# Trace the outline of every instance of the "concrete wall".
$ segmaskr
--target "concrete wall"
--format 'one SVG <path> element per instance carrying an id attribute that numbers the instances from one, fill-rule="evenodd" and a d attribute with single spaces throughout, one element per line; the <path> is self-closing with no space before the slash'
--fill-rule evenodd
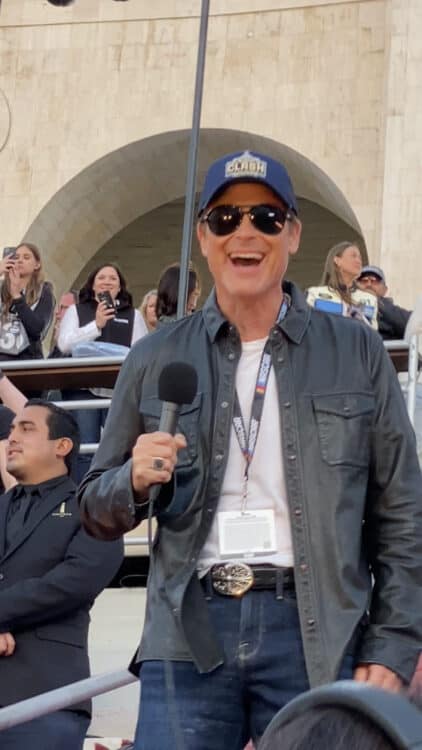
<path id="1" fill-rule="evenodd" d="M 385 118 L 385 132 L 382 152 L 384 178 L 380 227 L 379 258 L 395 289 L 404 291 L 400 294 L 412 303 L 416 293 L 422 294 L 422 2 L 418 0 L 393 0 L 389 5 L 388 25 L 391 31 L 389 53 L 386 63 Z"/>
<path id="2" fill-rule="evenodd" d="M 0 167 L 3 177 L 0 193 L 0 213 L 4 244 L 12 244 L 25 235 L 40 243 L 48 260 L 48 273 L 60 291 L 79 276 L 97 252 L 139 217 L 184 196 L 187 133 L 191 120 L 199 3 L 192 0 L 114 3 L 109 0 L 79 0 L 69 9 L 54 8 L 42 0 L 3 0 L 0 16 L 0 90 Z M 208 51 L 202 124 L 204 129 L 199 166 L 202 174 L 209 159 L 237 146 L 258 145 L 288 160 L 299 196 L 325 209 L 363 236 L 370 258 L 382 262 L 390 274 L 392 290 L 403 303 L 411 304 L 422 285 L 422 272 L 415 253 L 422 240 L 417 174 L 422 141 L 418 92 L 422 38 L 419 0 L 224 0 L 213 0 L 209 28 Z M 404 247 L 414 262 L 402 263 Z M 398 210 L 401 217 L 391 226 Z"/>

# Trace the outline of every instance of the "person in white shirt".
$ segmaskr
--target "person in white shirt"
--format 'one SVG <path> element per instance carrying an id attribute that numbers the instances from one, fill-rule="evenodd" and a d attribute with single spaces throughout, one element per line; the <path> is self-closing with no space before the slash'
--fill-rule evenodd
<path id="1" fill-rule="evenodd" d="M 58 347 L 63 354 L 72 353 L 77 345 L 89 342 L 100 342 L 120 345 L 128 349 L 139 339 L 149 332 L 139 311 L 133 307 L 132 296 L 127 290 L 126 281 L 118 268 L 113 263 L 93 269 L 80 291 L 78 304 L 70 305 L 61 322 L 58 338 Z M 84 443 L 95 443 L 99 441 L 106 414 L 105 408 L 90 410 L 77 410 L 75 414 Z M 91 399 L 105 394 L 95 390 L 67 390 L 63 395 L 66 400 L 79 399 Z M 81 480 L 90 466 L 92 455 L 86 454 L 78 457 L 77 479 Z"/>

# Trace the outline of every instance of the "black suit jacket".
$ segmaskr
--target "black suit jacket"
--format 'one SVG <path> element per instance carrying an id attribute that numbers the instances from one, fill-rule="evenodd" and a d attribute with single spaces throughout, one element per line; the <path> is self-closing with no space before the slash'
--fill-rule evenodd
<path id="1" fill-rule="evenodd" d="M 111 543 L 96 540 L 88 536 L 81 526 L 74 484 L 68 477 L 63 482 L 33 510 L 19 535 L 5 553 L 5 532 L 8 509 L 13 489 L 0 497 L 0 632 L 11 632 L 16 640 L 16 649 L 11 657 L 0 656 L 0 706 L 5 706 L 90 676 L 87 646 L 90 608 L 95 598 L 115 575 L 123 560 L 123 543 L 121 539 Z M 72 705 L 73 710 L 90 711 L 90 701 Z"/>

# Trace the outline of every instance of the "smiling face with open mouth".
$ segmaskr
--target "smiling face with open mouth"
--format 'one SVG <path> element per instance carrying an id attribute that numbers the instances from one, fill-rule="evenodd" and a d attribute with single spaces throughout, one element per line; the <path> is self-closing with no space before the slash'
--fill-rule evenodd
<path id="1" fill-rule="evenodd" d="M 239 225 L 230 234 L 216 235 L 205 222 L 198 224 L 198 237 L 202 253 L 207 260 L 210 271 L 214 279 L 218 301 L 222 311 L 227 314 L 234 300 L 238 303 L 249 305 L 261 304 L 266 307 L 272 304 L 276 307 L 281 303 L 281 282 L 287 269 L 289 256 L 294 254 L 298 249 L 301 227 L 298 221 L 286 221 L 278 234 L 268 234 L 259 230 L 246 211 Z M 206 213 L 217 206 L 238 206 L 244 209 L 260 205 L 272 206 L 285 211 L 287 206 L 266 186 L 255 183 L 235 183 L 229 187 L 214 201 L 207 207 Z"/>

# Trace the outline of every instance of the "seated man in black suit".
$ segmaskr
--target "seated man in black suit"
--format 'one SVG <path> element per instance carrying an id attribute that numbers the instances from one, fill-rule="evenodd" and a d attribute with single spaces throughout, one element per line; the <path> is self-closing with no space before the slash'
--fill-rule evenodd
<path id="1" fill-rule="evenodd" d="M 7 453 L 7 469 L 19 483 L 0 498 L 0 708 L 89 676 L 87 641 L 90 609 L 95 598 L 116 574 L 123 559 L 122 541 L 103 542 L 90 538 L 81 527 L 74 485 L 68 475 L 73 453 L 78 451 L 79 437 L 77 424 L 71 415 L 48 401 L 30 400 L 12 422 Z M 68 708 L 0 732 L 0 747 L 4 750 L 81 750 L 90 720 L 90 702 L 86 701 Z"/>

